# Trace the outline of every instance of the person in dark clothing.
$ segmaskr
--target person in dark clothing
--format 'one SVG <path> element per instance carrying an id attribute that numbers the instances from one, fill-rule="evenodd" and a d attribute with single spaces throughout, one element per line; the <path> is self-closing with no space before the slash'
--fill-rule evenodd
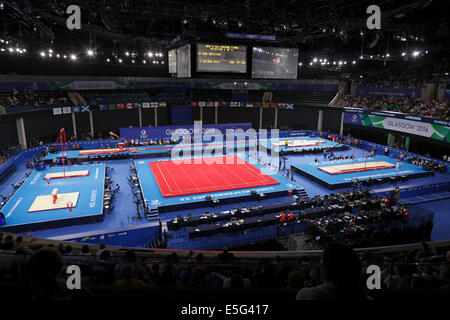
<path id="1" fill-rule="evenodd" d="M 350 247 L 338 242 L 332 242 L 323 251 L 320 271 L 325 283 L 321 285 L 311 288 L 304 288 L 299 291 L 296 298 L 298 300 L 332 300 L 360 301 L 367 300 L 367 296 L 360 286 L 360 278 L 362 266 L 358 256 Z"/>

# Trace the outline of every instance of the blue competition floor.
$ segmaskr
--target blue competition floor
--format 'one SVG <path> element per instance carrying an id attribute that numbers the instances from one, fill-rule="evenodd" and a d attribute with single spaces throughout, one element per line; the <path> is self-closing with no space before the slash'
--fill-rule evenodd
<path id="1" fill-rule="evenodd" d="M 247 189 L 241 189 L 211 193 L 200 194 L 184 196 L 172 197 L 164 198 L 152 173 L 148 160 L 137 160 L 134 161 L 144 199 L 150 207 L 159 207 L 179 205 L 204 201 L 206 196 L 210 195 L 214 199 L 221 199 L 246 196 L 250 195 L 251 191 L 254 190 L 258 193 L 272 193 L 284 191 L 284 190 L 299 189 L 300 186 L 277 173 L 276 174 L 272 173 L 270 176 L 281 183 L 279 185 L 265 186 L 257 188 Z M 252 165 L 266 173 L 269 174 L 268 168 L 258 163 L 251 163 Z"/>
<path id="2" fill-rule="evenodd" d="M 362 181 L 370 179 L 375 179 L 401 175 L 426 175 L 428 172 L 417 166 L 408 163 L 402 162 L 400 169 L 392 168 L 367 171 L 338 174 L 333 175 L 318 169 L 318 167 L 323 167 L 341 164 L 362 163 L 366 161 L 367 158 L 361 157 L 360 158 L 350 159 L 327 161 L 320 158 L 319 162 L 315 162 L 292 164 L 294 170 L 301 174 L 330 188 L 338 188 L 350 184 L 356 179 Z M 374 157 L 368 157 L 367 161 L 384 161 L 396 165 L 396 160 L 385 156 L 376 156 Z"/>
<path id="3" fill-rule="evenodd" d="M 51 221 L 81 218 L 103 214 L 103 198 L 106 164 L 94 164 L 92 165 L 74 166 L 70 167 L 70 171 L 81 170 L 89 170 L 89 176 L 60 179 L 52 179 L 49 185 L 44 179 L 45 174 L 55 172 L 62 172 L 62 167 L 57 167 L 47 168 L 41 171 L 34 170 L 3 208 L 2 212 L 5 216 L 6 223 L 4 227 L 8 227 L 29 224 L 36 224 Z M 42 195 L 50 195 L 54 188 L 58 188 L 58 193 L 62 193 L 79 192 L 78 202 L 71 212 L 67 209 L 59 209 L 34 212 L 27 212 L 36 197 Z"/>
<path id="4" fill-rule="evenodd" d="M 121 187 L 121 191 L 115 196 L 115 209 L 110 213 L 106 213 L 102 221 L 95 223 L 79 225 L 72 225 L 61 227 L 54 227 L 33 232 L 33 236 L 45 238 L 58 237 L 87 232 L 104 234 L 108 230 L 125 229 L 148 223 L 144 220 L 134 220 L 133 218 L 136 214 L 136 206 L 133 200 L 133 195 L 127 179 L 130 174 L 130 166 L 134 161 L 130 159 L 122 160 L 106 160 L 101 162 L 115 169 L 113 173 L 109 173 L 114 183 L 118 183 Z M 432 240 L 440 240 L 449 239 L 450 231 L 450 213 L 447 209 L 449 200 L 438 200 L 425 205 L 435 212 L 435 222 L 432 236 Z M 178 215 L 185 216 L 189 214 L 193 216 L 202 214 L 207 210 L 213 212 L 231 209 L 233 207 L 240 207 L 244 205 L 250 207 L 255 204 L 266 205 L 282 200 L 268 198 L 264 200 L 244 200 L 236 204 L 221 204 L 216 209 L 210 206 L 193 209 L 181 209 L 165 213 L 160 216 L 162 221 L 174 218 Z M 17 163 L 17 169 L 0 182 L 0 194 L 5 195 L 13 192 L 11 185 L 21 181 L 25 178 L 26 162 L 33 160 L 30 152 L 30 157 L 22 159 Z M 345 187 L 331 190 L 311 179 L 296 172 L 294 176 L 296 183 L 307 191 L 310 196 L 328 194 L 332 192 L 339 192 L 351 188 Z M 395 185 L 426 185 L 443 182 L 450 180 L 450 175 L 436 173 L 432 176 L 425 176 L 412 179 L 407 182 L 399 182 Z M 293 166 L 306 165 L 314 161 L 316 157 L 322 161 L 322 155 L 302 153 L 287 155 L 286 168 Z M 150 171 L 144 178 L 140 179 L 145 192 L 145 198 L 152 199 L 151 194 L 160 194 Z M 351 149 L 334 152 L 338 155 L 350 156 L 354 153 L 356 158 L 364 158 L 367 151 L 357 148 L 355 152 Z M 152 158 L 152 154 L 146 158 L 135 160 L 136 167 L 140 167 L 136 162 L 143 161 L 148 165 L 144 166 L 149 170 L 148 161 L 163 160 L 168 160 L 167 156 L 163 157 Z M 19 189 L 13 199 L 18 199 L 19 194 L 26 194 L 39 190 L 26 188 L 25 192 Z M 278 159 L 270 157 L 270 155 L 264 155 L 264 162 L 278 164 Z M 373 187 L 380 189 L 392 188 L 390 181 Z M 10 218 L 14 217 L 20 209 L 16 208 Z M 11 207 L 11 200 L 2 212 Z M 21 204 L 22 212 L 29 207 Z M 55 214 L 57 210 L 47 212 L 51 215 Z M 35 218 L 44 213 L 34 213 Z M 287 196 L 283 196 L 283 201 L 288 200 Z M 389 158 L 384 160 L 396 162 Z M 286 182 L 293 183 L 284 178 L 283 178 Z M 153 181 L 147 184 L 145 180 Z M 101 205 L 99 201 L 98 206 L 99 211 Z M 64 209 L 66 217 L 68 212 Z M 25 186 L 30 180 L 26 180 Z M 27 212 L 21 215 L 27 216 Z M 404 163 L 402 169 L 406 168 Z M 77 213 L 73 210 L 72 214 Z"/>
<path id="5" fill-rule="evenodd" d="M 268 150 L 271 150 L 275 152 L 279 152 L 282 151 L 292 153 L 310 150 L 318 149 L 322 149 L 334 147 L 344 146 L 340 144 L 327 139 L 325 139 L 318 137 L 313 137 L 303 136 L 301 137 L 282 138 L 272 139 L 260 140 L 259 144 Z M 324 141 L 326 143 L 321 143 L 317 145 L 311 146 L 294 147 L 278 146 L 273 146 L 272 143 L 277 142 L 284 142 L 287 140 L 305 140 L 309 141 L 318 140 Z"/>

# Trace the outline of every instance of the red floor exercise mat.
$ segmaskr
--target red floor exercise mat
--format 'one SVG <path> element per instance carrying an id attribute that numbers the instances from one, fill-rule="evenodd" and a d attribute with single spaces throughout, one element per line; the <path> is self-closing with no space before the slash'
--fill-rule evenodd
<path id="1" fill-rule="evenodd" d="M 163 197 L 170 197 L 208 193 L 228 190 L 243 189 L 280 184 L 279 182 L 250 164 L 236 156 L 217 157 L 203 158 L 200 163 L 194 163 L 194 159 L 191 164 L 180 163 L 176 161 L 166 161 L 150 162 L 149 164 Z"/>

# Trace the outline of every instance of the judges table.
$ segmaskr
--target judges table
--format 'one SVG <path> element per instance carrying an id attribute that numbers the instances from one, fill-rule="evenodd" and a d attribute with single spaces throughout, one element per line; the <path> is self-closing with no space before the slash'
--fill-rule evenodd
<path id="1" fill-rule="evenodd" d="M 251 216 L 247 218 L 245 216 L 237 217 L 236 221 L 223 223 L 207 224 L 189 228 L 188 232 L 190 238 L 205 236 L 213 234 L 231 232 L 253 228 L 276 224 L 280 222 L 280 212 L 269 214 L 263 216 Z M 339 211 L 342 208 L 335 206 L 328 207 L 322 207 L 308 208 L 300 210 L 296 209 L 293 213 L 301 218 L 301 220 L 306 219 L 315 219 L 331 213 Z"/>
<path id="2" fill-rule="evenodd" d="M 284 202 L 282 203 L 277 203 L 265 206 L 256 205 L 256 206 L 249 208 L 243 208 L 224 211 L 217 213 L 206 213 L 200 216 L 186 217 L 180 219 L 176 218 L 172 220 L 168 223 L 168 227 L 173 229 L 177 229 L 183 227 L 191 226 L 195 226 L 203 224 L 211 224 L 220 221 L 229 220 L 234 217 L 238 219 L 254 216 L 262 215 L 270 213 L 278 213 L 285 210 L 292 210 L 297 208 L 296 202 Z"/>

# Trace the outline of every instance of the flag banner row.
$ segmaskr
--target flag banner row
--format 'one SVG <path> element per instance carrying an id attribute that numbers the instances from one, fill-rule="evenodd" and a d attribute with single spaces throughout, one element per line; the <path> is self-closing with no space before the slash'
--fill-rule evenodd
<path id="1" fill-rule="evenodd" d="M 191 107 L 240 107 L 271 108 L 294 109 L 294 104 L 282 103 L 253 102 L 231 101 L 191 101 Z"/>

